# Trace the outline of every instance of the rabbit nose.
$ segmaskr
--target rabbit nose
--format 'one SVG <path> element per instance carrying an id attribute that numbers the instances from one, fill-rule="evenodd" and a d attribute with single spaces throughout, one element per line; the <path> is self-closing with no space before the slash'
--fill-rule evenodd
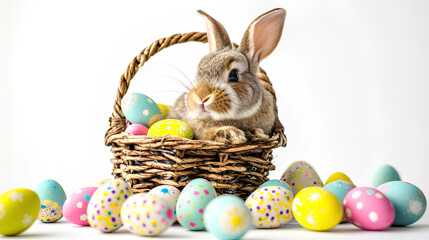
<path id="1" fill-rule="evenodd" d="M 212 95 L 209 95 L 205 97 L 201 102 L 201 106 L 203 110 L 206 110 L 205 104 L 212 98 Z"/>

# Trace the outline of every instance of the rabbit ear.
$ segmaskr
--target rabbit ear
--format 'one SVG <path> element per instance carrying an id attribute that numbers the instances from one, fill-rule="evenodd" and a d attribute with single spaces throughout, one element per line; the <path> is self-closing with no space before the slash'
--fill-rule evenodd
<path id="1" fill-rule="evenodd" d="M 246 31 L 243 37 L 239 50 L 245 54 L 253 61 L 259 62 L 266 57 L 271 54 L 276 47 L 280 39 L 282 32 L 286 15 L 286 11 L 281 8 L 276 8 L 257 17 L 250 25 Z"/>
<path id="2" fill-rule="evenodd" d="M 220 23 L 203 11 L 198 9 L 198 13 L 202 15 L 205 19 L 206 20 L 207 32 L 207 38 L 209 43 L 210 51 L 210 52 L 214 52 L 225 48 L 231 49 L 232 47 L 229 37 L 225 29 Z"/>

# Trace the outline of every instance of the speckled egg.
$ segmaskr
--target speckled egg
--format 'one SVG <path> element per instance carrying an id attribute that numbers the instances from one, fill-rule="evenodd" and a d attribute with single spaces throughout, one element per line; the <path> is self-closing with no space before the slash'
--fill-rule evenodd
<path id="1" fill-rule="evenodd" d="M 38 196 L 34 191 L 27 189 L 14 189 L 6 192 L 0 195 L 0 234 L 7 236 L 12 236 L 17 235 L 23 232 L 31 226 L 37 218 L 40 208 L 40 200 Z"/>
<path id="2" fill-rule="evenodd" d="M 338 172 L 334 173 L 326 180 L 325 185 L 331 182 L 337 181 L 338 180 L 342 180 L 353 184 L 352 180 L 345 174 L 341 172 Z"/>
<path id="3" fill-rule="evenodd" d="M 175 187 L 168 185 L 162 185 L 154 188 L 149 191 L 149 193 L 158 197 L 162 200 L 166 202 L 173 209 L 174 215 L 175 217 L 173 222 L 175 222 L 176 216 L 176 207 L 177 201 L 181 192 L 180 191 L 180 190 Z"/>
<path id="4" fill-rule="evenodd" d="M 313 167 L 308 163 L 304 161 L 299 161 L 290 165 L 286 171 L 285 171 L 280 179 L 286 182 L 292 187 L 294 196 L 301 190 L 307 187 L 314 186 L 318 186 L 322 187 L 323 184 L 319 176 Z"/>
<path id="5" fill-rule="evenodd" d="M 157 103 L 157 104 L 161 111 L 163 118 L 164 119 L 166 118 L 169 113 L 172 106 L 159 103 Z"/>
<path id="6" fill-rule="evenodd" d="M 201 230 L 205 229 L 203 222 L 204 221 L 203 216 L 205 208 L 210 201 L 214 199 L 217 195 L 216 191 L 210 183 L 205 179 L 201 178 L 197 178 L 188 183 L 182 191 L 182 192 L 179 196 L 176 206 L 177 219 L 180 224 L 184 227 L 190 230 Z"/>
<path id="7" fill-rule="evenodd" d="M 151 194 L 136 194 L 127 199 L 123 205 L 121 212 L 121 220 L 126 229 L 132 233 L 145 236 L 155 236 L 160 234 L 166 230 L 172 224 L 174 219 L 173 210 L 170 205 L 158 197 Z"/>
<path id="8" fill-rule="evenodd" d="M 329 191 L 336 196 L 342 206 L 344 198 L 348 192 L 352 189 L 356 187 L 355 185 L 349 182 L 341 180 L 335 180 L 337 181 L 330 182 L 323 187 L 324 188 Z M 344 215 L 344 212 L 343 215 L 344 216 L 341 222 L 347 222 L 347 220 Z"/>
<path id="9" fill-rule="evenodd" d="M 91 226 L 103 232 L 111 232 L 115 231 L 121 227 L 122 223 L 120 217 L 120 213 L 122 205 L 132 194 L 131 187 L 124 181 L 119 179 L 115 179 L 109 181 L 105 183 L 96 190 L 90 200 L 87 211 L 88 221 Z"/>
<path id="10" fill-rule="evenodd" d="M 419 220 L 423 215 L 425 211 L 427 206 L 427 202 L 425 196 L 421 190 L 413 184 L 402 181 L 392 181 L 380 185 L 377 189 L 385 195 L 392 203 L 394 207 L 395 211 L 395 218 L 392 225 L 400 226 L 404 226 L 412 224 Z"/>
<path id="11" fill-rule="evenodd" d="M 193 133 L 190 127 L 184 122 L 179 120 L 173 119 L 166 119 L 157 122 L 150 127 L 149 129 L 148 136 L 158 137 L 167 136 L 173 136 L 185 138 L 193 140 Z"/>
<path id="12" fill-rule="evenodd" d="M 375 174 L 373 175 L 372 182 L 371 186 L 375 188 L 376 188 L 382 184 L 387 182 L 394 181 L 399 181 L 401 180 L 399 175 L 398 173 L 393 166 L 389 165 L 384 165 L 382 166 L 376 170 Z"/>
<path id="13" fill-rule="evenodd" d="M 55 222 L 62 218 L 62 210 L 64 203 L 66 200 L 66 194 L 60 184 L 54 180 L 48 179 L 43 181 L 36 187 L 35 191 L 38 195 L 41 201 L 41 206 L 38 218 L 43 222 L 50 223 Z"/>
<path id="14" fill-rule="evenodd" d="M 252 221 L 252 225 L 258 228 L 275 228 L 283 225 L 289 222 L 292 218 L 292 214 L 291 209 L 293 197 L 293 193 L 289 190 L 283 187 L 277 186 L 268 186 L 256 190 L 246 199 L 245 203 L 249 210 L 251 214 Z"/>
<path id="15" fill-rule="evenodd" d="M 90 200 L 93 194 L 97 189 L 97 187 L 85 187 L 77 190 L 70 195 L 67 199 L 64 204 L 62 213 L 66 220 L 76 225 L 89 226 L 87 215 L 87 208 Z"/>
<path id="16" fill-rule="evenodd" d="M 208 204 L 204 213 L 204 224 L 208 232 L 209 232 L 217 238 L 220 239 L 239 239 L 249 230 L 251 226 L 251 217 L 250 213 L 248 209 L 245 205 L 243 200 L 237 196 L 231 195 L 223 195 L 214 199 Z"/>
<path id="17" fill-rule="evenodd" d="M 125 116 L 127 120 L 134 124 L 138 123 L 149 127 L 156 122 L 162 119 L 162 114 L 160 109 L 156 103 L 149 97 L 143 94 L 137 93 L 127 93 L 123 98 L 121 102 L 122 111 Z"/>
<path id="18" fill-rule="evenodd" d="M 345 197 L 343 201 L 343 210 L 348 221 L 360 228 L 368 230 L 382 230 L 389 227 L 394 220 L 395 214 L 393 206 L 389 200 L 379 191 L 370 187 L 359 187 L 351 190 Z"/>
<path id="19" fill-rule="evenodd" d="M 321 187 L 309 187 L 300 191 L 294 198 L 292 206 L 293 215 L 299 224 L 308 229 L 316 231 L 327 231 L 339 224 L 342 218 L 342 207 L 337 197 L 327 190 Z"/>
<path id="20" fill-rule="evenodd" d="M 261 185 L 258 188 L 258 189 L 269 186 L 280 186 L 285 188 L 289 190 L 293 193 L 293 189 L 289 186 L 289 184 L 284 181 L 275 179 L 271 180 L 265 182 Z"/>
<path id="21" fill-rule="evenodd" d="M 126 128 L 125 133 L 131 134 L 134 135 L 147 135 L 148 131 L 148 128 L 145 126 L 141 124 L 132 124 Z"/>

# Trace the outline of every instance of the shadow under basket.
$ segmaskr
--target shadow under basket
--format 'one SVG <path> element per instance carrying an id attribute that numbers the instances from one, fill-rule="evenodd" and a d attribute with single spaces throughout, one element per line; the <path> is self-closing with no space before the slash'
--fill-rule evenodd
<path id="1" fill-rule="evenodd" d="M 112 172 L 115 178 L 123 179 L 131 183 L 134 193 L 146 192 L 159 185 L 170 185 L 182 189 L 187 183 L 196 178 L 206 178 L 213 186 L 219 195 L 226 194 L 233 194 L 244 199 L 248 197 L 259 185 L 268 180 L 267 175 L 276 168 L 271 162 L 273 158 L 272 149 L 282 146 L 286 146 L 286 138 L 283 127 L 278 118 L 276 99 L 274 90 L 265 72 L 261 68 L 257 74 L 264 88 L 273 94 L 276 119 L 272 134 L 269 139 L 241 144 L 227 144 L 203 140 L 190 140 L 178 137 L 166 136 L 161 138 L 148 136 L 136 136 L 125 133 L 126 121 L 121 109 L 121 100 L 127 92 L 130 82 L 140 68 L 154 55 L 163 49 L 178 43 L 193 42 L 207 43 L 206 33 L 191 32 L 184 34 L 176 34 L 167 38 L 159 39 L 143 50 L 131 62 L 128 66 L 125 73 L 121 76 L 112 115 L 109 120 L 110 126 L 105 135 L 105 146 L 110 146 L 114 156 L 111 160 L 114 166 Z"/>

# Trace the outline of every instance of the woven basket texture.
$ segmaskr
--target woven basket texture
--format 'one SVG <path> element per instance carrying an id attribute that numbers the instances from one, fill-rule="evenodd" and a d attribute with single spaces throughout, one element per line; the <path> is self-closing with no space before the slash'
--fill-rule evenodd
<path id="1" fill-rule="evenodd" d="M 114 177 L 126 180 L 130 183 L 135 193 L 146 192 L 159 185 L 170 185 L 182 189 L 187 183 L 196 178 L 205 178 L 213 185 L 218 194 L 233 194 L 244 199 L 261 184 L 268 180 L 269 171 L 274 170 L 272 150 L 277 147 L 286 146 L 286 139 L 283 126 L 278 119 L 276 99 L 274 90 L 265 72 L 261 68 L 257 74 L 264 88 L 273 94 L 276 114 L 276 121 L 272 135 L 269 139 L 241 144 L 227 144 L 203 140 L 190 140 L 178 137 L 168 136 L 162 138 L 147 136 L 136 136 L 125 133 L 126 121 L 121 109 L 121 100 L 127 92 L 130 82 L 140 68 L 156 53 L 168 47 L 179 43 L 192 42 L 207 42 L 206 33 L 192 32 L 184 34 L 176 34 L 166 38 L 159 39 L 143 50 L 133 59 L 120 79 L 119 85 L 114 105 L 114 111 L 109 119 L 110 126 L 105 135 L 105 145 L 111 147 L 113 169 L 112 173 Z"/>

